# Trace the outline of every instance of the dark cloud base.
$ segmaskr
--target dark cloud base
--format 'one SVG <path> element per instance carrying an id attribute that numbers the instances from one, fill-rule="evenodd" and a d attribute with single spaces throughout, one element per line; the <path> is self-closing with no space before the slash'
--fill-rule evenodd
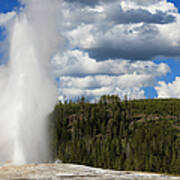
<path id="1" fill-rule="evenodd" d="M 65 0 L 66 2 L 71 3 L 76 3 L 80 5 L 87 6 L 97 6 L 95 5 L 99 4 L 100 0 Z"/>
<path id="2" fill-rule="evenodd" d="M 109 12 L 107 18 L 108 16 L 108 20 L 113 21 L 117 24 L 123 24 L 138 23 L 142 22 L 150 24 L 167 24 L 172 23 L 176 21 L 176 18 L 173 16 L 168 14 L 161 11 L 158 11 L 154 14 L 153 14 L 148 11 L 143 9 L 129 10 L 125 12 L 123 11 L 121 7 L 116 7 L 114 10 Z"/>
<path id="3" fill-rule="evenodd" d="M 152 60 L 156 58 L 157 57 L 180 57 L 180 53 L 179 49 L 180 47 L 174 48 L 164 47 L 156 47 L 155 45 L 155 47 L 144 47 L 144 49 L 139 47 L 135 47 L 124 49 L 118 48 L 118 47 L 113 49 L 110 47 L 99 48 L 85 49 L 86 52 L 88 52 L 90 57 L 95 59 L 98 61 L 102 61 L 110 59 L 128 59 L 133 61 L 134 60 Z M 150 48 L 151 48 L 151 50 L 150 52 Z M 153 48 L 153 51 L 152 49 Z"/>

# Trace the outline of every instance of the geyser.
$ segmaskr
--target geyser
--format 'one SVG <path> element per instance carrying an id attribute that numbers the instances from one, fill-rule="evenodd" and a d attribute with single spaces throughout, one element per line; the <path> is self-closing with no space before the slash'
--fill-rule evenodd
<path id="1" fill-rule="evenodd" d="M 50 75 L 50 59 L 56 49 L 59 39 L 56 30 L 56 19 L 59 1 L 53 0 L 26 0 L 24 10 L 17 15 L 10 27 L 10 33 L 9 42 L 10 40 L 9 61 L 7 64 L 0 67 L 0 81 L 1 85 L 0 106 L 0 162 L 4 162 L 9 161 L 18 164 L 37 162 L 43 162 L 47 160 L 48 152 L 47 142 L 48 142 L 46 122 L 47 116 L 53 109 L 54 105 L 56 102 L 56 89 L 54 84 Z"/>

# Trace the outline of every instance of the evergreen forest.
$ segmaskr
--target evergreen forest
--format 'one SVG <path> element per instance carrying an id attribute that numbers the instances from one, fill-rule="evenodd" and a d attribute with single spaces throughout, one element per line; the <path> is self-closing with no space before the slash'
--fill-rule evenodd
<path id="1" fill-rule="evenodd" d="M 65 163 L 74 163 L 97 167 L 119 170 L 124 170 L 141 171 L 176 174 L 180 174 L 180 99 L 158 99 L 136 100 L 127 100 L 126 96 L 123 101 L 116 95 L 103 95 L 97 103 L 90 103 L 83 97 L 76 102 L 69 101 L 64 103 L 59 102 L 49 117 L 49 130 L 51 137 L 51 153 L 53 160 L 58 159 Z"/>

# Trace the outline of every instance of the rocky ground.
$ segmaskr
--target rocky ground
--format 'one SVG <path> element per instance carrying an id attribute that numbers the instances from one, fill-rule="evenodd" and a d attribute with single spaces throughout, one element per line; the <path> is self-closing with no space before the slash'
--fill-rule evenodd
<path id="1" fill-rule="evenodd" d="M 172 180 L 180 180 L 180 177 L 177 177 L 162 175 L 148 173 L 132 172 L 118 171 L 106 170 L 94 168 L 87 167 L 79 165 L 65 164 L 30 164 L 18 166 L 16 166 L 9 164 L 4 165 L 0 166 L 0 179 L 3 180 L 132 180 L 160 180 L 162 179 L 167 180 L 165 179 Z"/>

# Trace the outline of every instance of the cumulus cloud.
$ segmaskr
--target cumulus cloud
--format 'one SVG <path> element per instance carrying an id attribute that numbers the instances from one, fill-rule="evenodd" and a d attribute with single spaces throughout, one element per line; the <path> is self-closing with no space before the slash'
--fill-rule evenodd
<path id="1" fill-rule="evenodd" d="M 169 68 L 166 64 L 162 63 L 158 65 L 150 61 L 145 62 L 143 61 L 132 62 L 127 60 L 118 59 L 114 61 L 114 60 L 109 59 L 111 60 L 101 61 L 99 62 L 94 59 L 89 57 L 88 53 L 83 52 L 79 50 L 74 50 L 72 51 L 68 50 L 70 51 L 66 51 L 63 53 L 57 54 L 54 58 L 52 62 L 55 70 L 55 74 L 58 76 L 67 76 L 78 77 L 82 77 L 90 75 L 103 75 L 116 76 L 136 73 L 137 75 L 148 74 L 146 75 L 153 73 L 154 76 L 160 76 L 164 75 L 171 70 Z"/>
<path id="2" fill-rule="evenodd" d="M 78 89 L 76 88 L 60 89 L 60 92 L 58 93 L 62 94 L 59 96 L 59 100 L 62 101 L 66 100 L 67 98 L 70 99 L 77 100 L 79 97 L 84 96 L 91 102 L 94 102 L 98 100 L 102 95 L 108 94 L 110 95 L 115 94 L 119 95 L 121 99 L 125 99 L 124 98 L 126 94 L 130 99 L 141 99 L 145 98 L 144 93 L 144 91 L 140 89 L 135 87 L 130 89 L 121 89 L 117 87 L 115 88 L 106 87 L 102 87 L 98 89 L 88 90 L 90 89 Z"/>
<path id="3" fill-rule="evenodd" d="M 65 0 L 66 2 L 73 3 L 73 4 L 78 3 L 85 6 L 94 6 L 98 5 L 102 3 L 104 3 L 113 2 L 110 0 L 85 0 L 87 1 L 83 0 Z M 128 1 L 139 5 L 146 6 L 151 5 L 160 1 L 164 1 L 162 0 L 150 0 L 146 1 L 142 0 L 123 0 L 121 1 L 126 1 L 126 2 Z"/>
<path id="4" fill-rule="evenodd" d="M 151 1 L 147 3 L 131 1 L 114 1 L 110 3 L 106 1 L 99 1 L 102 2 L 93 7 L 82 6 L 76 7 L 66 1 L 63 6 L 64 21 L 61 26 L 66 30 L 62 33 L 66 37 L 69 48 L 78 48 L 89 53 L 90 57 L 94 58 L 99 61 L 110 59 L 117 59 L 121 58 L 133 60 L 149 60 L 160 56 L 175 57 L 180 56 L 180 33 L 177 32 L 180 27 L 180 16 L 173 4 L 165 1 Z"/>
<path id="5" fill-rule="evenodd" d="M 55 69 L 55 74 L 60 78 L 59 87 L 59 92 L 61 101 L 64 97 L 75 99 L 80 96 L 86 96 L 90 100 L 95 100 L 100 96 L 104 94 L 118 94 L 122 99 L 126 93 L 130 99 L 137 98 L 144 98 L 144 91 L 141 89 L 144 87 L 152 86 L 156 84 L 156 77 L 165 75 L 166 73 L 170 71 L 169 67 L 164 63 L 156 64 L 151 61 L 141 61 L 133 62 L 125 60 L 119 59 L 115 60 L 108 60 L 99 62 L 94 59 L 90 58 L 87 53 L 85 53 L 79 50 L 72 51 L 67 51 L 62 54 L 56 55 L 53 60 L 53 65 Z"/>
<path id="6" fill-rule="evenodd" d="M 0 26 L 2 26 L 6 25 L 6 23 L 12 19 L 14 16 L 15 18 L 16 12 L 14 11 L 6 13 L 0 13 Z"/>
<path id="7" fill-rule="evenodd" d="M 144 74 L 145 75 L 137 75 L 135 72 L 134 74 L 130 74 L 119 76 L 108 76 L 104 75 L 98 76 L 88 76 L 83 78 L 71 77 L 62 77 L 61 80 L 61 87 L 64 88 L 69 88 L 86 89 L 97 89 L 103 87 L 118 87 L 121 89 L 131 88 L 136 87 L 143 87 L 148 85 L 151 83 L 148 81 L 152 81 L 151 77 L 153 76 Z"/>
<path id="8" fill-rule="evenodd" d="M 165 63 L 155 64 L 152 60 L 158 57 L 176 57 L 180 56 L 180 35 L 179 31 L 180 27 L 180 14 L 175 6 L 165 0 L 150 0 L 146 1 L 140 0 L 119 0 L 115 1 L 105 0 L 90 1 L 76 0 L 64 0 L 62 7 L 62 20 L 59 24 L 61 33 L 65 40 L 65 51 L 58 54 L 53 58 L 53 65 L 55 70 L 55 74 L 59 79 L 59 91 L 62 96 L 74 98 L 82 95 L 86 96 L 90 99 L 95 99 L 104 94 L 118 94 L 122 97 L 126 94 L 132 98 L 144 98 L 144 90 L 141 88 L 157 85 L 157 77 L 161 77 L 171 70 Z"/>
<path id="9" fill-rule="evenodd" d="M 101 0 L 64 0 L 70 3 L 77 3 L 81 5 L 88 6 L 93 6 L 97 5 L 100 1 Z"/>
<path id="10" fill-rule="evenodd" d="M 176 77 L 176 79 L 171 83 L 167 83 L 163 81 L 161 81 L 157 84 L 159 85 L 155 87 L 156 90 L 158 94 L 158 98 L 180 98 L 180 77 Z"/>
<path id="11" fill-rule="evenodd" d="M 107 19 L 110 21 L 112 21 L 117 24 L 127 24 L 140 23 L 142 22 L 150 24 L 166 24 L 175 22 L 175 16 L 169 14 L 161 11 L 157 11 L 156 13 L 152 13 L 149 11 L 141 8 L 137 9 L 132 9 L 125 11 L 120 7 L 122 6 L 115 6 L 117 7 L 113 7 L 112 6 L 113 10 L 112 12 L 111 7 L 107 9 Z"/>
<path id="12" fill-rule="evenodd" d="M 163 1 L 165 0 L 150 0 L 146 1 L 142 0 L 128 0 L 139 5 L 147 6 L 150 5 L 157 3 L 158 2 Z M 124 1 L 125 1 L 126 0 L 124 0 Z"/>

